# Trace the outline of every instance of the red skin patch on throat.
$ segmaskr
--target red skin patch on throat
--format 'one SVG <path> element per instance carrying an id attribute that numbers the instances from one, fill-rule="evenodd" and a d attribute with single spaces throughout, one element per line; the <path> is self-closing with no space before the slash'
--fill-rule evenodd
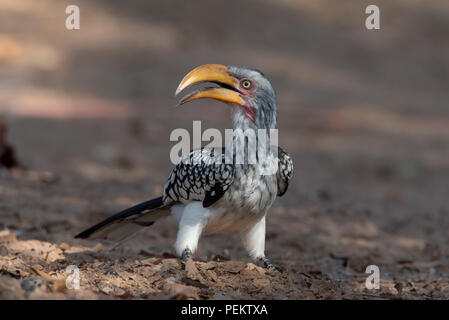
<path id="1" fill-rule="evenodd" d="M 255 122 L 255 115 L 256 111 L 255 108 L 248 106 L 245 105 L 243 106 L 245 115 L 252 121 Z"/>

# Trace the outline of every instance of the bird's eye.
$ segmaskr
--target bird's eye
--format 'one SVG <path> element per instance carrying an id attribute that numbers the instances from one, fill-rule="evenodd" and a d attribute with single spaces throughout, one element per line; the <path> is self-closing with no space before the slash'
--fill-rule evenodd
<path id="1" fill-rule="evenodd" d="M 247 90 L 251 88 L 252 86 L 252 84 L 250 80 L 242 80 L 241 82 L 241 86 L 245 89 Z"/>

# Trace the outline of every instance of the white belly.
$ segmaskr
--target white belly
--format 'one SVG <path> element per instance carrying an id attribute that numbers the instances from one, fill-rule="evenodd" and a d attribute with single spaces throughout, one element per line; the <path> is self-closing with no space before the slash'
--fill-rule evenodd
<path id="1" fill-rule="evenodd" d="M 261 214 L 254 214 L 244 210 L 231 210 L 221 207 L 213 206 L 209 208 L 203 208 L 202 203 L 197 200 L 186 205 L 177 205 L 172 207 L 172 215 L 178 220 L 180 227 L 201 224 L 202 234 L 211 234 L 223 232 L 230 232 L 245 229 L 252 226 L 264 216 L 266 212 L 261 212 Z"/>
<path id="2" fill-rule="evenodd" d="M 244 211 L 236 212 L 216 212 L 213 208 L 211 211 L 215 213 L 207 222 L 203 230 L 203 234 L 211 234 L 223 232 L 230 232 L 247 229 L 252 226 L 259 221 L 261 217 L 265 216 L 265 212 L 256 215 L 254 214 L 247 214 L 249 213 Z"/>
<path id="3" fill-rule="evenodd" d="M 229 232 L 248 229 L 253 226 L 264 217 L 276 198 L 277 190 L 276 175 L 261 176 L 255 170 L 251 171 L 237 171 L 234 178 L 234 182 L 225 193 L 222 198 L 208 208 L 203 208 L 201 201 L 194 201 L 181 205 L 177 205 L 172 208 L 172 214 L 179 222 L 180 229 L 184 230 L 193 229 L 196 233 L 207 234 L 212 234 L 222 232 Z"/>

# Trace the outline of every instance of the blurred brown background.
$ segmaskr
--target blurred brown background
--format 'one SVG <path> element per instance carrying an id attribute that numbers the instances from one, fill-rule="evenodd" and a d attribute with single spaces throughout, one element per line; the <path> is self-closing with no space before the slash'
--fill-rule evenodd
<path id="1" fill-rule="evenodd" d="M 174 90 L 184 75 L 195 66 L 210 63 L 253 67 L 263 71 L 271 81 L 278 95 L 280 145 L 293 155 L 295 167 L 294 180 L 287 194 L 277 201 L 268 219 L 267 250 L 272 259 L 292 271 L 288 275 L 293 279 L 282 294 L 290 298 L 325 298 L 320 286 L 332 279 L 331 298 L 359 297 L 367 264 L 380 264 L 386 295 L 409 298 L 448 297 L 449 171 L 449 2 L 409 0 L 383 1 L 280 0 L 210 1 L 97 1 L 0 0 L 0 111 L 8 130 L 7 140 L 15 148 L 18 160 L 27 170 L 0 171 L 0 226 L 14 230 L 21 240 L 33 239 L 58 244 L 63 241 L 73 245 L 87 245 L 71 238 L 78 231 L 127 206 L 159 195 L 172 166 L 169 160 L 169 133 L 176 128 L 192 128 L 192 120 L 203 120 L 203 129 L 230 127 L 229 111 L 217 102 L 203 101 L 175 110 Z M 136 255 L 141 248 L 156 253 L 170 250 L 175 238 L 174 221 L 167 220 L 146 231 L 124 247 Z M 219 235 L 202 240 L 199 255 L 205 257 L 224 252 L 239 261 L 247 259 L 235 235 Z M 379 5 L 381 13 L 381 30 L 365 30 L 365 7 L 370 4 Z M 81 13 L 81 30 L 67 31 L 65 7 L 71 4 L 79 5 Z M 302 274 L 313 272 L 318 290 L 303 284 Z M 281 298 L 267 293 L 264 298 Z"/>

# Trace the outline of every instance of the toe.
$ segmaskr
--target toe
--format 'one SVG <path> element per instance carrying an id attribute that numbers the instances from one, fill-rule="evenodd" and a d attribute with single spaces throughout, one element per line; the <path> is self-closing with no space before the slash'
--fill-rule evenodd
<path id="1" fill-rule="evenodd" d="M 277 266 L 273 264 L 269 263 L 270 264 L 267 264 L 266 268 L 275 272 L 280 272 L 280 268 Z"/>

